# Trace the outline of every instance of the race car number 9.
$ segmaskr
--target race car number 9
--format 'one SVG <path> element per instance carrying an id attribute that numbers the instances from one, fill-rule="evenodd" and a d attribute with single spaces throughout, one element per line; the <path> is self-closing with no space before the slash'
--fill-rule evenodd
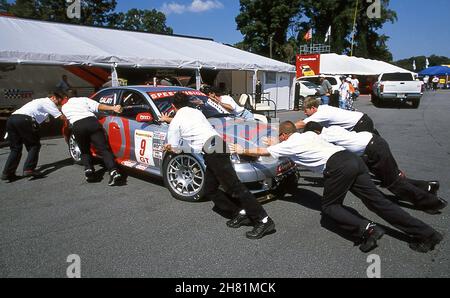
<path id="1" fill-rule="evenodd" d="M 135 153 L 136 161 L 140 162 L 141 163 L 149 165 L 154 166 L 153 153 L 153 132 L 135 130 Z"/>

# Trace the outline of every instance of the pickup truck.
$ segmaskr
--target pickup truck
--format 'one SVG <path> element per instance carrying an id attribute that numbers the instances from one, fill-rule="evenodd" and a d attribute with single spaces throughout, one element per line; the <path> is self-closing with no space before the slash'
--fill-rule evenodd
<path id="1" fill-rule="evenodd" d="M 389 101 L 395 101 L 404 102 L 408 101 L 412 103 L 413 108 L 418 108 L 424 89 L 423 85 L 420 81 L 416 81 L 412 73 L 409 72 L 399 73 L 384 73 L 379 76 L 377 82 L 374 83 L 372 93 L 372 102 L 375 104 L 380 104 Z"/>

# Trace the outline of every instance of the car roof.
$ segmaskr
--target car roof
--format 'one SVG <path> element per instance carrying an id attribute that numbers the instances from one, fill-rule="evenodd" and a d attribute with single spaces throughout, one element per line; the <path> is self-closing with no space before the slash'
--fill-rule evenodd
<path id="1" fill-rule="evenodd" d="M 132 86 L 125 86 L 111 87 L 100 90 L 102 91 L 110 89 L 113 89 L 118 90 L 116 89 L 125 90 L 131 90 L 143 92 L 145 93 L 150 92 L 159 92 L 176 91 L 174 92 L 189 90 L 196 90 L 191 88 L 186 87 L 174 86 L 161 86 L 141 85 L 136 85 Z"/>

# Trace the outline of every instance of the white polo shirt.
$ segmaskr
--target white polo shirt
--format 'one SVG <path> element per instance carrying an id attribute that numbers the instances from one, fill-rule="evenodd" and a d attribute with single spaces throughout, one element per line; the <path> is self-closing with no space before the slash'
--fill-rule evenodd
<path id="1" fill-rule="evenodd" d="M 40 124 L 47 119 L 48 116 L 51 115 L 56 118 L 61 117 L 61 113 L 55 104 L 50 98 L 46 97 L 47 98 L 42 98 L 36 99 L 26 104 L 11 114 L 20 115 L 25 115 L 34 118 L 37 123 Z"/>
<path id="2" fill-rule="evenodd" d="M 63 114 L 64 114 L 71 124 L 73 124 L 77 121 L 89 117 L 95 117 L 94 112 L 98 112 L 99 103 L 89 98 L 85 97 L 74 97 L 69 99 L 67 103 L 63 105 L 62 110 Z"/>
<path id="3" fill-rule="evenodd" d="M 230 105 L 233 109 L 233 112 L 231 112 L 235 115 L 239 115 L 244 111 L 244 107 L 239 106 L 234 100 L 231 96 L 227 95 L 223 95 L 220 97 L 222 103 Z"/>
<path id="4" fill-rule="evenodd" d="M 214 129 L 200 110 L 195 109 L 188 107 L 183 107 L 177 111 L 175 116 L 170 123 L 168 131 L 168 142 L 175 150 L 179 149 L 183 146 L 187 145 L 196 153 L 201 153 L 204 145 L 211 137 L 220 135 Z"/>
<path id="5" fill-rule="evenodd" d="M 349 151 L 355 153 L 360 156 L 362 156 L 367 146 L 373 137 L 372 133 L 368 132 L 354 132 L 348 131 L 344 128 L 339 126 L 331 126 L 327 128 L 324 127 L 320 136 L 322 138 L 326 141 L 333 144 L 343 147 Z"/>
<path id="6" fill-rule="evenodd" d="M 328 159 L 335 153 L 346 150 L 344 148 L 327 142 L 313 132 L 307 132 L 302 134 L 298 133 L 293 134 L 285 141 L 267 148 L 267 149 L 271 156 L 278 159 L 283 156 L 289 156 L 296 163 L 306 167 L 315 172 L 321 173 L 325 170 Z"/>
<path id="7" fill-rule="evenodd" d="M 317 122 L 321 124 L 326 127 L 334 125 L 340 126 L 346 129 L 351 131 L 363 116 L 364 114 L 360 112 L 354 111 L 350 111 L 326 105 L 320 105 L 316 113 L 305 119 L 303 121 L 305 124 L 311 121 Z"/>

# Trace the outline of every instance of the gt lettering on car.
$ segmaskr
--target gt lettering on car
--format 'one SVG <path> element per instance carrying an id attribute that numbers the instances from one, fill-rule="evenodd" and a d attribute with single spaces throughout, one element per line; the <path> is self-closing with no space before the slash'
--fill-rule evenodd
<path id="1" fill-rule="evenodd" d="M 155 166 L 153 158 L 153 132 L 141 130 L 135 130 L 134 141 L 135 147 L 134 145 L 136 161 L 146 165 Z"/>

